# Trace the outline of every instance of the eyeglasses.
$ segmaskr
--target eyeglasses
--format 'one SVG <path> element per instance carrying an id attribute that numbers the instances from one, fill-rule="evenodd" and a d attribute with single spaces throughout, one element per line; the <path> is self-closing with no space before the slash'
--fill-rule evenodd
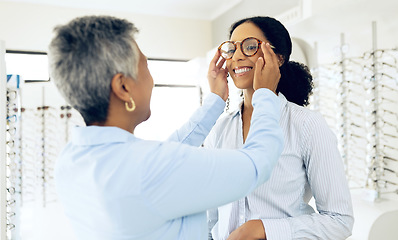
<path id="1" fill-rule="evenodd" d="M 66 106 L 61 106 L 60 109 L 63 110 L 71 110 L 72 108 L 72 107 L 68 105 Z"/>
<path id="2" fill-rule="evenodd" d="M 258 39 L 253 37 L 248 37 L 250 38 L 247 38 L 242 41 L 232 42 L 234 41 L 226 41 L 221 44 L 218 48 L 218 50 L 223 58 L 227 60 L 231 59 L 233 56 L 237 48 L 237 44 L 239 44 L 242 52 L 245 56 L 250 57 L 255 55 L 258 51 L 262 42 L 262 41 Z M 271 45 L 271 48 L 275 49 L 275 47 Z"/>
<path id="3" fill-rule="evenodd" d="M 13 90 L 8 90 L 7 88 L 7 102 L 8 102 L 12 100 L 16 99 L 17 95 L 17 91 Z"/>

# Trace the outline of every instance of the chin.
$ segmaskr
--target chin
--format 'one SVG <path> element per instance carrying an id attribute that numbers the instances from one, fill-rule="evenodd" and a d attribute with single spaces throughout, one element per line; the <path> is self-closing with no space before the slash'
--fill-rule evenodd
<path id="1" fill-rule="evenodd" d="M 147 114 L 147 117 L 143 120 L 146 121 L 150 118 L 151 114 L 151 111 L 150 108 Z"/>
<path id="2" fill-rule="evenodd" d="M 242 81 L 241 79 L 237 80 L 233 79 L 234 81 L 234 85 L 239 89 L 246 89 L 253 88 L 253 82 L 251 81 Z"/>

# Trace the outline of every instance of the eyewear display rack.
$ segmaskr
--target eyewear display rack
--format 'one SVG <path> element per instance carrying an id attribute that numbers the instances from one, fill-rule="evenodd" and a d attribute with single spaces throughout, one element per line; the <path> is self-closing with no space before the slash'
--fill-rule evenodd
<path id="1" fill-rule="evenodd" d="M 7 218 L 7 212 L 6 205 L 7 201 L 6 178 L 6 159 L 7 155 L 6 150 L 6 118 L 3 116 L 6 116 L 6 80 L 5 57 L 5 42 L 0 40 L 0 117 L 0 133 L 1 131 L 0 138 L 0 206 L 0 240 L 5 240 L 7 236 L 7 224 L 6 226 Z"/>
<path id="2" fill-rule="evenodd" d="M 346 57 L 348 47 L 345 43 L 343 33 L 341 37 L 341 61 L 332 64 L 320 66 L 316 71 L 316 82 L 318 87 L 314 92 L 316 101 L 313 108 L 318 109 L 325 117 L 327 121 L 337 135 L 339 143 L 339 149 L 343 159 L 348 180 L 351 188 L 362 188 L 370 191 L 368 197 L 374 201 L 382 197 L 398 199 L 398 64 L 398 49 L 378 49 L 376 40 L 376 23 L 373 23 L 373 49 L 358 57 Z"/>
<path id="3" fill-rule="evenodd" d="M 5 57 L 4 44 L 2 44 L 1 69 L 1 95 L 2 99 L 1 104 L 1 145 L 2 150 L 1 153 L 2 156 L 1 163 L 1 239 L 7 240 L 10 239 L 15 240 L 19 239 L 20 215 L 20 208 L 21 184 L 22 180 L 21 169 L 20 140 L 20 120 L 20 100 L 19 75 L 7 76 L 5 72 Z"/>
<path id="4" fill-rule="evenodd" d="M 57 155 L 68 140 L 70 130 L 72 126 L 84 124 L 77 111 L 66 105 L 56 107 L 45 105 L 45 87 L 43 87 L 42 106 L 28 108 L 22 107 L 21 93 L 23 86 L 19 81 L 19 75 L 6 75 L 5 62 L 5 48 L 4 43 L 0 41 L 0 117 L 0 129 L 1 133 L 0 146 L 1 161 L 0 166 L 0 202 L 1 206 L 0 219 L 0 240 L 21 240 L 23 225 L 27 222 L 36 221 L 32 214 L 38 204 L 44 207 L 57 200 L 54 179 L 54 167 Z"/>
<path id="5" fill-rule="evenodd" d="M 22 184 L 22 204 L 29 204 L 33 202 L 41 202 L 43 208 L 49 204 L 57 201 L 54 178 L 54 167 L 58 155 L 68 140 L 72 126 L 79 125 L 84 125 L 83 121 L 77 111 L 66 105 L 54 107 L 54 106 L 45 105 L 45 89 L 43 86 L 42 95 L 42 105 L 34 108 L 22 108 L 21 115 L 21 154 L 23 161 L 22 175 L 24 180 Z"/>
<path id="6" fill-rule="evenodd" d="M 57 157 L 59 153 L 67 142 L 72 126 L 83 124 L 79 114 L 69 106 L 57 106 L 59 107 L 45 105 L 44 96 L 45 96 L 43 87 L 43 105 L 33 108 L 23 108 L 21 120 L 22 118 L 22 136 L 21 140 L 22 148 L 22 157 L 24 160 L 24 168 L 22 172 L 26 180 L 22 186 L 23 199 L 23 203 L 27 203 L 37 201 L 41 201 L 43 207 L 50 203 L 57 201 L 54 178 L 54 168 Z"/>

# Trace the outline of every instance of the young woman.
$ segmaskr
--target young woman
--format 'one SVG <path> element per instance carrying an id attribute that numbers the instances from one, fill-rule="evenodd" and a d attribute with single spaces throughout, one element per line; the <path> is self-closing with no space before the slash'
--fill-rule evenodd
<path id="1" fill-rule="evenodd" d="M 253 116 L 252 104 L 254 91 L 253 84 L 256 68 L 256 61 L 264 54 L 258 49 L 261 42 L 271 43 L 278 58 L 281 76 L 277 91 L 281 103 L 281 118 L 279 123 L 284 133 L 285 145 L 281 156 L 269 180 L 244 198 L 218 208 L 218 213 L 213 210 L 208 212 L 211 234 L 214 239 L 263 239 L 278 240 L 301 239 L 344 239 L 351 235 L 353 224 L 353 215 L 351 199 L 342 162 L 335 137 L 320 114 L 307 109 L 308 98 L 312 90 L 312 78 L 307 67 L 300 63 L 289 61 L 292 45 L 289 33 L 279 21 L 269 17 L 253 17 L 240 20 L 232 25 L 230 32 L 230 40 L 221 44 L 219 48 L 222 57 L 226 59 L 226 67 L 236 86 L 243 91 L 243 100 L 240 108 L 217 121 L 205 144 L 207 148 L 238 149 L 246 143 Z M 317 212 L 307 203 L 314 196 Z"/>
<path id="2" fill-rule="evenodd" d="M 199 148 L 218 117 L 223 111 L 228 94 L 227 73 L 222 67 L 224 60 L 218 62 L 220 55 L 216 54 L 210 65 L 208 77 L 211 91 L 209 97 L 188 122 L 165 142 L 147 141 L 134 136 L 134 128 L 150 116 L 150 102 L 153 86 L 153 79 L 148 69 L 146 57 L 140 50 L 134 39 L 136 28 L 129 21 L 108 16 L 88 16 L 75 19 L 65 25 L 56 28 L 54 37 L 49 48 L 49 57 L 51 78 L 67 101 L 82 114 L 87 126 L 73 129 L 72 138 L 58 158 L 55 174 L 58 196 L 78 238 L 84 240 L 96 240 L 203 239 L 207 238 L 206 219 L 206 210 L 240 198 L 267 180 L 282 150 L 282 133 L 278 124 L 279 116 L 279 100 L 275 93 L 280 74 L 276 56 L 267 44 L 262 45 L 263 58 L 259 60 L 254 85 L 255 92 L 253 98 L 254 109 L 252 126 L 245 146 L 238 150 L 212 150 Z"/>

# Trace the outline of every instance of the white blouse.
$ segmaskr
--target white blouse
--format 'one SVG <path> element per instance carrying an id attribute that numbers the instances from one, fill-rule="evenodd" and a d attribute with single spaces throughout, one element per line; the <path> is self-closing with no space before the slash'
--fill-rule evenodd
<path id="1" fill-rule="evenodd" d="M 285 146 L 281 156 L 268 181 L 244 198 L 218 208 L 208 212 L 209 227 L 212 228 L 212 237 L 217 240 L 226 239 L 231 232 L 247 221 L 253 219 L 262 219 L 267 239 L 272 240 L 311 239 L 329 239 L 333 240 L 344 239 L 351 235 L 354 220 L 350 193 L 346 179 L 342 160 L 338 150 L 336 138 L 321 115 L 308 109 L 287 101 L 283 94 L 279 93 L 279 97 L 281 101 L 281 112 L 280 125 L 284 133 Z M 210 148 L 235 149 L 243 146 L 242 119 L 240 110 L 236 110 L 219 119 L 205 142 L 205 147 Z M 315 200 L 317 213 L 308 203 L 312 196 Z"/>

